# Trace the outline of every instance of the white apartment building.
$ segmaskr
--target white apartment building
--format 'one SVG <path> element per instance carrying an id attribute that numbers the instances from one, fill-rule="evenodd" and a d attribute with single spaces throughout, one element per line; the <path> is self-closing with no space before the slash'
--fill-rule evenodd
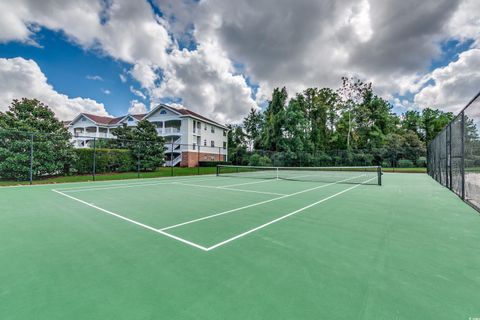
<path id="1" fill-rule="evenodd" d="M 227 161 L 227 127 L 187 109 L 172 107 L 161 103 L 147 114 L 130 114 L 120 117 L 108 117 L 82 113 L 73 119 L 67 126 L 72 135 L 72 142 L 76 148 L 85 148 L 92 147 L 93 138 L 116 138 L 111 133 L 112 129 L 123 125 L 134 126 L 141 120 L 147 120 L 155 125 L 159 136 L 164 137 L 166 150 L 166 166 L 186 166 L 193 167 L 198 165 L 198 161 Z"/>

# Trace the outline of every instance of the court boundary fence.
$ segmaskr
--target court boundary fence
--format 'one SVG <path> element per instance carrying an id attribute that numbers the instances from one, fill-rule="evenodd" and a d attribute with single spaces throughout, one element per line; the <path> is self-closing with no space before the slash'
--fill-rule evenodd
<path id="1" fill-rule="evenodd" d="M 457 195 L 464 201 L 480 212 L 480 128 L 476 127 L 480 125 L 480 91 L 454 118 L 427 146 L 427 171 L 429 175 L 439 183 L 449 189 Z"/>

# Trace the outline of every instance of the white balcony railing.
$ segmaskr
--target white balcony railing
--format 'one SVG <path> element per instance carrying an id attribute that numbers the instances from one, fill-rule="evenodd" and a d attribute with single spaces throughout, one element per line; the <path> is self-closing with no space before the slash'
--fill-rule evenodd
<path id="1" fill-rule="evenodd" d="M 107 133 L 97 132 L 99 133 L 93 132 L 77 132 L 72 135 L 76 138 L 110 138 L 113 137 L 109 134 Z"/>
<path id="2" fill-rule="evenodd" d="M 159 134 L 173 134 L 180 133 L 181 131 L 181 129 L 176 127 L 167 127 L 165 128 L 157 128 L 158 135 Z"/>

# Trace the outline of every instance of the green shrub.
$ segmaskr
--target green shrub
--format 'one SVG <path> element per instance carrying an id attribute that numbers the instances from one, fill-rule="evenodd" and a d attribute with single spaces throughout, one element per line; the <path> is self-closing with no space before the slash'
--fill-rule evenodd
<path id="1" fill-rule="evenodd" d="M 96 173 L 119 172 L 124 172 L 131 171 L 136 169 L 136 163 L 129 150 L 119 149 L 110 149 L 100 148 L 96 150 L 95 160 L 96 168 L 95 167 Z M 93 155 L 94 149 L 84 148 L 86 149 L 74 149 L 78 159 L 72 164 L 71 171 L 78 174 L 87 174 L 92 172 L 93 164 Z"/>
<path id="2" fill-rule="evenodd" d="M 414 167 L 414 164 L 412 160 L 405 159 L 401 159 L 399 160 L 398 161 L 398 167 L 403 168 L 409 168 Z"/>
<path id="3" fill-rule="evenodd" d="M 419 167 L 425 167 L 427 166 L 427 162 L 426 157 L 419 157 L 417 161 L 416 160 L 416 165 Z"/>
<path id="4" fill-rule="evenodd" d="M 265 156 L 261 156 L 258 154 L 253 154 L 250 158 L 249 165 L 252 166 L 269 166 L 271 165 L 271 161 L 269 157 Z"/>
<path id="5" fill-rule="evenodd" d="M 199 161 L 199 166 L 202 167 L 216 167 L 218 165 L 231 165 L 232 163 L 228 161 Z"/>

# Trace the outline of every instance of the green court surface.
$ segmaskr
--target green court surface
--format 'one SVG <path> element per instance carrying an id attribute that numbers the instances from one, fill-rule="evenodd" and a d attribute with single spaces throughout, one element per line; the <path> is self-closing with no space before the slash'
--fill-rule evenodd
<path id="1" fill-rule="evenodd" d="M 480 216 L 456 196 L 425 174 L 385 173 L 382 186 L 372 185 L 203 176 L 0 188 L 0 319 L 353 319 L 466 319 L 480 317 Z"/>

